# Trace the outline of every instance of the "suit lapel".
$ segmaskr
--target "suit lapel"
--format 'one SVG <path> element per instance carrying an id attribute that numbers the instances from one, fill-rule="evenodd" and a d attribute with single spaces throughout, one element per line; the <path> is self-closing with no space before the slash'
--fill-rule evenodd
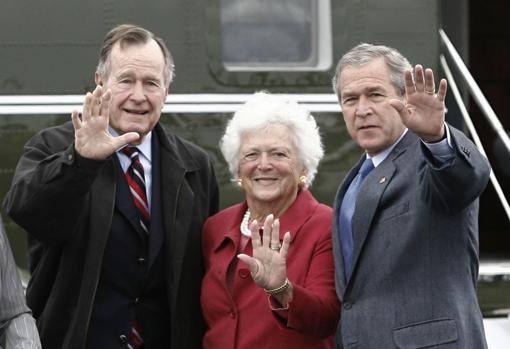
<path id="1" fill-rule="evenodd" d="M 391 181 L 396 169 L 392 160 L 388 158 L 384 161 L 366 177 L 362 185 L 356 200 L 356 206 L 353 218 L 353 260 L 352 262 L 353 270 L 351 280 L 355 272 L 357 263 L 364 243 L 370 230 L 372 221 L 377 211 L 381 197 L 388 185 Z"/>
<path id="2" fill-rule="evenodd" d="M 186 173 L 195 169 L 186 167 L 176 154 L 175 147 L 170 144 L 169 139 L 162 127 L 158 124 L 155 129 L 161 146 L 160 161 L 161 185 L 161 195 L 163 226 L 165 237 L 165 245 L 167 257 L 165 262 L 171 267 L 171 276 L 167 279 L 171 282 L 170 286 L 172 290 L 172 309 L 175 309 L 175 303 L 177 298 L 184 257 L 189 236 L 188 235 L 189 226 L 193 220 L 194 194 L 185 179 Z"/>
<path id="3" fill-rule="evenodd" d="M 161 183 L 160 150 L 158 137 L 154 132 L 152 139 L 152 157 L 151 161 L 152 167 L 152 187 L 151 189 L 152 193 L 151 216 L 151 230 L 148 237 L 149 241 L 148 248 L 149 248 L 148 253 L 149 268 L 150 268 L 158 255 L 163 244 L 165 231 L 162 226 L 161 221 L 162 223 L 161 188 Z"/>
<path id="4" fill-rule="evenodd" d="M 113 162 L 109 161 L 105 165 L 97 177 L 90 190 L 91 194 L 90 202 L 98 202 L 102 204 L 98 205 L 91 205 L 90 212 L 91 212 L 90 217 L 91 226 L 89 230 L 91 233 L 91 244 L 97 248 L 101 249 L 101 251 L 94 251 L 97 255 L 102 256 L 102 251 L 106 245 L 106 243 L 109 235 L 104 232 L 109 232 L 113 214 L 116 191 L 115 171 Z"/>
<path id="5" fill-rule="evenodd" d="M 298 194 L 297 198 L 287 210 L 283 214 L 280 218 L 280 240 L 283 241 L 284 234 L 288 231 L 291 233 L 291 238 L 290 242 L 291 244 L 301 231 L 300 229 L 314 212 L 316 208 L 319 204 L 309 190 L 304 190 Z"/>
<path id="6" fill-rule="evenodd" d="M 353 218 L 353 251 L 352 274 L 347 287 L 355 277 L 356 269 L 364 244 L 368 236 L 374 217 L 377 212 L 381 198 L 385 190 L 390 183 L 397 172 L 397 168 L 395 160 L 406 151 L 407 147 L 414 141 L 416 141 L 416 137 L 412 132 L 408 131 L 407 133 L 391 152 L 384 161 L 371 172 L 365 179 L 359 192 L 356 202 L 356 206 Z"/>
<path id="7" fill-rule="evenodd" d="M 116 192 L 115 167 L 112 160 L 104 165 L 90 189 L 90 202 L 101 203 L 96 205 L 90 205 L 90 228 L 89 250 L 93 257 L 85 259 L 87 264 L 84 269 L 98 271 L 98 273 L 93 275 L 86 273 L 83 279 L 89 279 L 89 277 L 97 278 L 96 280 L 88 280 L 94 282 L 94 287 L 100 273 L 102 263 L 102 259 L 109 235 L 114 211 Z M 85 285 L 88 282 L 84 281 Z"/>

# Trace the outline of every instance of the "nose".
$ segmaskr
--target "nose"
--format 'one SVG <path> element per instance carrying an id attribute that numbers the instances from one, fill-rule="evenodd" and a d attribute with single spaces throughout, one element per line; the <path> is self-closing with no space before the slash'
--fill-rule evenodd
<path id="1" fill-rule="evenodd" d="M 262 152 L 260 155 L 258 163 L 258 168 L 261 169 L 266 169 L 270 167 L 271 167 L 271 163 L 269 154 L 266 152 Z"/>
<path id="2" fill-rule="evenodd" d="M 145 101 L 146 97 L 145 92 L 143 86 L 141 82 L 137 82 L 133 85 L 132 90 L 130 96 L 131 99 L 136 102 L 140 103 L 144 101 Z"/>
<path id="3" fill-rule="evenodd" d="M 355 111 L 355 115 L 358 117 L 365 117 L 370 114 L 371 108 L 371 104 L 369 99 L 365 96 L 361 95 L 358 100 L 358 103 Z"/>

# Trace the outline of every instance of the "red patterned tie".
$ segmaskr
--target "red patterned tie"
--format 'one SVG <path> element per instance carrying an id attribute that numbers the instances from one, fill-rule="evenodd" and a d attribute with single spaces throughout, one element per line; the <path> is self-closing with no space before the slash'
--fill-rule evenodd
<path id="1" fill-rule="evenodd" d="M 140 161 L 138 148 L 129 146 L 122 149 L 122 152 L 128 156 L 131 160 L 131 164 L 128 169 L 125 175 L 136 207 L 137 207 L 139 214 L 141 228 L 148 234 L 150 230 L 150 215 L 148 207 L 148 202 L 146 192 L 144 169 Z M 133 349 L 142 348 L 143 344 L 143 340 L 140 334 L 138 321 L 134 320 L 130 335 L 131 343 L 126 344 L 128 349 Z"/>
<path id="2" fill-rule="evenodd" d="M 131 330 L 130 339 L 131 337 L 131 343 L 128 343 L 127 346 L 128 349 L 139 349 L 143 348 L 143 344 L 144 342 L 139 332 L 139 325 L 138 323 L 135 319 L 132 327 Z"/>
<path id="3" fill-rule="evenodd" d="M 121 150 L 125 154 L 131 159 L 131 163 L 125 175 L 135 204 L 140 214 L 140 224 L 143 231 L 147 234 L 149 234 L 150 228 L 150 216 L 146 191 L 144 171 L 143 165 L 141 163 L 139 157 L 139 150 L 135 147 L 126 147 Z"/>

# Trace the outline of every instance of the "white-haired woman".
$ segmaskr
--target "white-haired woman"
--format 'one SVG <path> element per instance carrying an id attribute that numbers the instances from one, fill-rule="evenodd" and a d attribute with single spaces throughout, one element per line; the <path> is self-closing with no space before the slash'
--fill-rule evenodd
<path id="1" fill-rule="evenodd" d="M 220 146 L 234 180 L 245 193 L 246 201 L 228 208 L 209 218 L 204 225 L 202 242 L 206 271 L 202 284 L 201 304 L 208 328 L 203 341 L 204 349 L 299 348 L 332 348 L 335 329 L 340 313 L 340 307 L 335 292 L 331 236 L 332 209 L 319 203 L 308 190 L 316 174 L 318 165 L 324 153 L 318 129 L 312 114 L 298 104 L 264 92 L 254 94 L 234 115 L 228 124 Z"/>

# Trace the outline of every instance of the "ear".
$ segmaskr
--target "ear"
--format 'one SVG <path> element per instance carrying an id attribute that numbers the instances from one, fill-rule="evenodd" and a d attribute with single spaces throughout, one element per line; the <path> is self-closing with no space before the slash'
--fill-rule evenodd
<path id="1" fill-rule="evenodd" d="M 103 84 L 103 82 L 99 73 L 99 72 L 96 71 L 95 74 L 95 81 L 96 85 L 98 85 L 102 86 Z"/>
<path id="2" fill-rule="evenodd" d="M 165 94 L 162 106 L 161 105 L 161 109 L 162 111 L 164 107 L 166 103 L 166 101 L 169 93 L 169 89 L 167 86 L 165 89 Z"/>

